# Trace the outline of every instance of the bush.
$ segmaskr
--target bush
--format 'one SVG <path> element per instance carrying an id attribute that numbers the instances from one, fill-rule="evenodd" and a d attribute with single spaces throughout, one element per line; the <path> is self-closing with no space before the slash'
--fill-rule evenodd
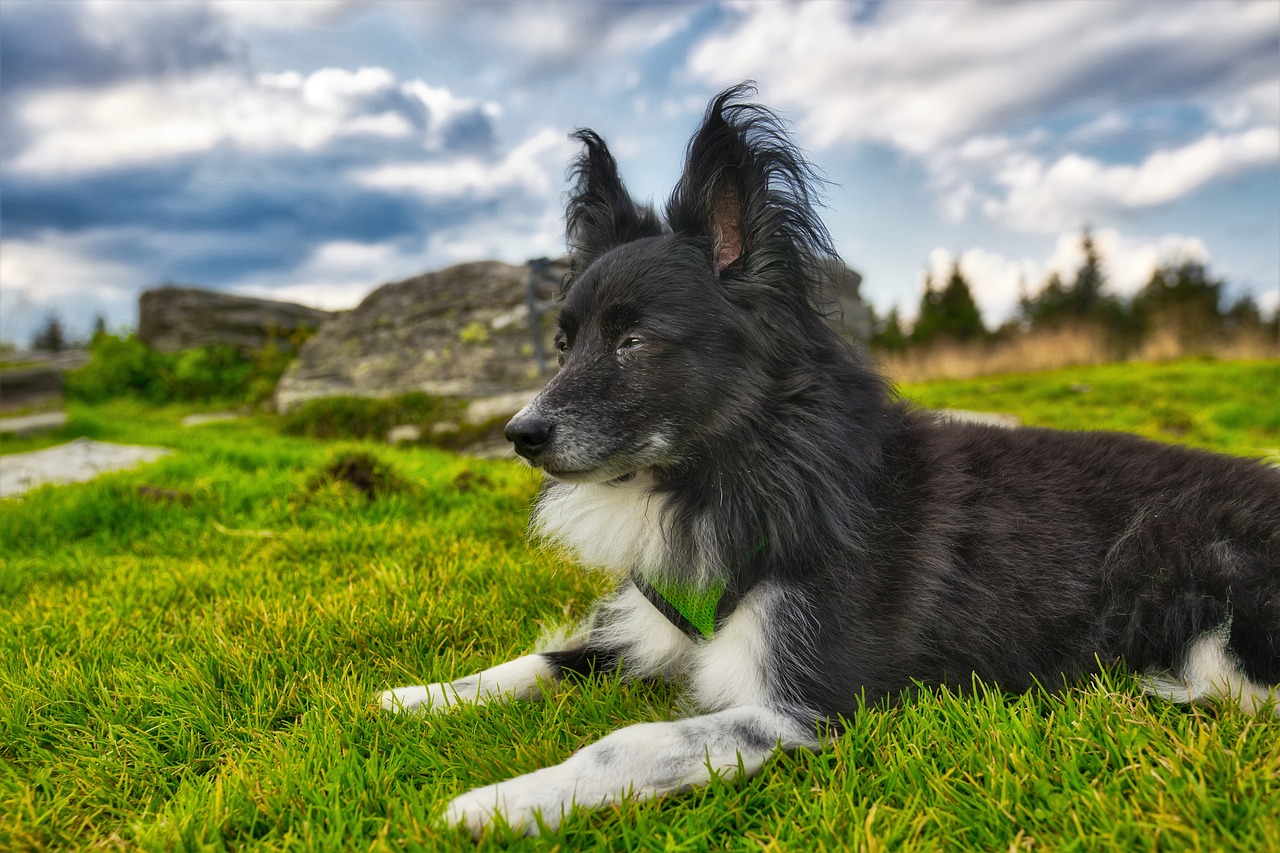
<path id="1" fill-rule="evenodd" d="M 419 392 L 384 398 L 337 396 L 311 400 L 282 416 L 281 430 L 287 434 L 323 439 L 383 439 L 393 426 L 412 424 L 422 426 L 428 434 L 431 425 L 460 417 L 461 403 Z"/>
<path id="2" fill-rule="evenodd" d="M 91 358 L 88 364 L 66 375 L 65 389 L 68 397 L 88 402 L 98 402 L 117 397 L 133 397 L 157 404 L 169 402 L 215 402 L 227 404 L 256 404 L 269 399 L 291 355 L 271 345 L 257 351 L 244 351 L 228 346 L 213 346 L 172 353 L 155 352 L 133 334 L 123 338 L 107 334 L 96 335 L 90 347 Z"/>

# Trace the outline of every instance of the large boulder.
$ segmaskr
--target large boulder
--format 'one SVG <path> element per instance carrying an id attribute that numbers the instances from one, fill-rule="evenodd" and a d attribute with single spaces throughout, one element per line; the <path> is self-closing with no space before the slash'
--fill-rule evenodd
<path id="1" fill-rule="evenodd" d="M 339 395 L 386 396 L 420 390 L 434 395 L 476 399 L 540 386 L 547 376 L 545 361 L 541 367 L 536 357 L 538 342 L 548 355 L 554 318 L 553 294 L 567 267 L 562 261 L 546 264 L 540 275 L 534 276 L 538 337 L 532 334 L 527 290 L 532 268 L 490 261 L 462 264 L 380 287 L 353 310 L 336 317 L 305 344 L 278 384 L 275 400 L 278 411 L 285 411 L 308 399 Z"/>
<path id="2" fill-rule="evenodd" d="M 866 344 L 874 330 L 871 314 L 860 296 L 861 275 L 837 259 L 826 262 L 823 271 L 828 279 L 828 289 L 824 295 L 831 304 L 823 306 L 829 321 L 844 337 Z"/>
<path id="3" fill-rule="evenodd" d="M 89 361 L 89 354 L 80 348 L 53 353 L 40 351 L 30 351 L 20 355 L 20 366 L 12 368 L 0 363 L 0 416 L 25 411 L 31 412 L 60 407 L 63 401 L 64 373 L 80 367 Z"/>
<path id="4" fill-rule="evenodd" d="M 487 411 L 500 401 L 513 413 L 545 382 L 554 366 L 551 344 L 556 308 L 552 297 L 568 266 L 566 259 L 516 266 L 494 261 L 466 263 L 377 288 L 356 309 L 337 316 L 305 344 L 278 384 L 275 399 L 277 410 L 284 412 L 309 399 L 341 395 L 385 396 L 420 390 L 438 396 L 465 398 Z M 861 276 L 834 260 L 824 271 L 830 279 L 828 311 L 832 322 L 848 337 L 865 341 L 870 332 L 869 315 L 857 295 Z M 538 335 L 531 328 L 528 289 L 532 277 Z M 546 358 L 540 365 L 536 356 L 539 343 Z"/>
<path id="5" fill-rule="evenodd" d="M 227 345 L 252 349 L 260 348 L 270 342 L 282 348 L 292 348 L 291 339 L 300 331 L 315 331 L 333 317 L 333 313 L 297 304 L 228 294 L 196 288 L 167 285 L 142 292 L 139 301 L 138 337 L 157 351 L 172 352 L 212 345 Z"/>

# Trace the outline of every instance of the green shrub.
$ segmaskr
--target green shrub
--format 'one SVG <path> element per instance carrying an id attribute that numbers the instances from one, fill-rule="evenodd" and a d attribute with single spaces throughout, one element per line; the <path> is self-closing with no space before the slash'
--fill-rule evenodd
<path id="1" fill-rule="evenodd" d="M 270 344 L 259 351 L 246 351 L 225 344 L 171 353 L 156 352 L 132 334 L 124 338 L 103 334 L 96 335 L 90 347 L 91 358 L 88 364 L 66 375 L 65 387 L 68 398 L 89 402 L 98 402 L 117 397 L 132 397 L 158 404 L 169 402 L 217 402 L 231 404 L 254 404 L 269 399 L 291 355 Z"/>
<path id="2" fill-rule="evenodd" d="M 383 398 L 336 396 L 310 400 L 282 416 L 281 428 L 284 433 L 322 439 L 383 439 L 392 427 L 399 425 L 418 425 L 429 435 L 431 425 L 455 419 L 460 416 L 461 405 L 459 401 L 436 397 L 420 392 Z"/>

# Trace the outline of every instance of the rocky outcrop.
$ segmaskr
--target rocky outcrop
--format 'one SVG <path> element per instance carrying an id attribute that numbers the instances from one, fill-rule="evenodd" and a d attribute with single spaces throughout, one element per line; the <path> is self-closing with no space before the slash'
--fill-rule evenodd
<path id="1" fill-rule="evenodd" d="M 827 311 L 829 321 L 848 339 L 866 343 L 873 332 L 872 316 L 860 296 L 861 275 L 837 260 L 826 262 L 823 270 L 828 277 L 829 285 L 826 296 L 833 304 L 822 307 Z"/>
<path id="2" fill-rule="evenodd" d="M 166 285 L 142 293 L 139 300 L 138 337 L 157 351 L 172 352 L 212 345 L 225 345 L 253 349 L 261 348 L 269 342 L 281 348 L 290 348 L 298 331 L 315 331 L 333 317 L 334 313 L 291 303 L 233 295 L 203 289 Z"/>
<path id="3" fill-rule="evenodd" d="M 35 351 L 22 354 L 21 367 L 11 368 L 0 364 L 0 415 L 24 411 L 35 411 L 59 407 L 63 403 L 64 373 L 82 366 L 90 359 L 86 350 L 76 349 L 53 353 Z"/>
<path id="4" fill-rule="evenodd" d="M 386 396 L 420 390 L 438 396 L 477 398 L 537 387 L 546 379 L 536 359 L 536 342 L 549 354 L 554 315 L 551 301 L 558 282 L 568 267 L 562 262 L 551 263 L 535 283 L 536 307 L 548 309 L 539 319 L 537 342 L 532 333 L 527 292 L 531 266 L 513 266 L 493 260 L 463 264 L 379 287 L 356 308 L 333 319 L 306 343 L 278 383 L 275 400 L 278 411 L 285 411 L 308 399 L 339 395 Z"/>
<path id="5" fill-rule="evenodd" d="M 353 310 L 334 318 L 300 349 L 299 356 L 280 379 L 275 398 L 277 410 L 284 412 L 308 399 L 339 395 L 386 396 L 420 390 L 438 396 L 509 401 L 511 415 L 544 383 L 550 371 L 535 358 L 538 342 L 550 359 L 555 316 L 554 291 L 569 266 L 563 258 L 534 276 L 535 304 L 540 311 L 536 338 L 531 330 L 528 296 L 532 265 L 514 266 L 494 261 L 468 263 L 380 287 Z M 829 312 L 831 320 L 846 337 L 863 340 L 869 335 L 870 317 L 857 295 L 861 276 L 836 261 L 825 270 L 831 280 Z"/>
<path id="6" fill-rule="evenodd" d="M 27 368 L 0 371 L 0 413 L 27 408 L 47 407 L 61 404 L 63 397 L 63 370 L 46 367 L 31 367 Z"/>

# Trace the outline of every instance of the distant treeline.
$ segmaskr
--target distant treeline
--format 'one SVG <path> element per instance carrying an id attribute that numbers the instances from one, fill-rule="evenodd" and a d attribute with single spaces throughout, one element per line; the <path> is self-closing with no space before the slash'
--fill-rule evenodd
<path id="1" fill-rule="evenodd" d="M 889 353 L 921 348 L 962 344 L 995 343 L 1026 335 L 1089 327 L 1100 333 L 1114 359 L 1133 357 L 1154 334 L 1174 337 L 1179 349 L 1188 354 L 1237 336 L 1277 339 L 1280 334 L 1280 309 L 1265 319 L 1256 303 L 1248 294 L 1227 305 L 1224 298 L 1224 281 L 1211 275 L 1204 264 L 1190 260 L 1158 267 L 1143 288 L 1127 300 L 1109 292 L 1104 265 L 1091 233 L 1086 227 L 1080 237 L 1084 258 L 1071 280 L 1065 280 L 1054 272 L 1034 294 L 1023 292 L 1016 315 L 994 331 L 984 325 L 969 284 L 956 260 L 946 280 L 939 283 L 928 277 L 914 324 L 907 330 L 896 308 L 881 316 L 872 309 L 874 321 L 873 349 Z"/>

